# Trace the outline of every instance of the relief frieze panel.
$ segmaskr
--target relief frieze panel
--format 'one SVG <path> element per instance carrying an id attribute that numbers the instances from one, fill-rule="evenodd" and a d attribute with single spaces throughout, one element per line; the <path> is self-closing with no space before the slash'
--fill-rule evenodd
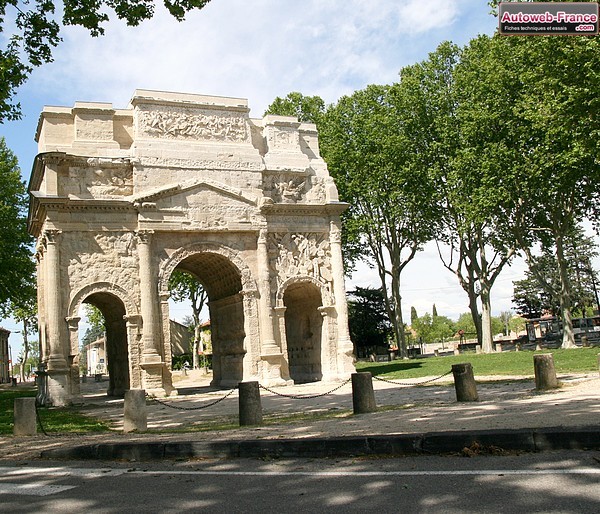
<path id="1" fill-rule="evenodd" d="M 137 258 L 133 250 L 134 246 L 134 234 L 125 232 L 105 232 L 96 234 L 92 237 L 78 237 L 76 233 L 72 233 L 73 237 L 65 237 L 61 247 L 61 254 L 69 259 L 68 268 L 68 275 L 70 283 L 76 288 L 81 284 L 90 284 L 101 281 L 118 284 L 126 290 L 131 291 L 137 290 L 137 273 L 132 273 L 132 269 L 137 269 Z"/>
<path id="2" fill-rule="evenodd" d="M 326 190 L 324 181 L 321 177 L 300 175 L 296 173 L 279 173 L 277 174 L 265 174 L 263 180 L 263 189 L 266 196 L 271 198 L 276 203 L 284 203 L 288 204 L 301 203 L 326 203 Z"/>
<path id="3" fill-rule="evenodd" d="M 282 284 L 287 280 L 294 277 L 310 277 L 321 284 L 331 293 L 333 277 L 331 263 L 330 243 L 327 234 L 319 233 L 286 233 L 270 233 L 268 240 L 269 262 L 271 274 L 276 279 L 271 281 L 271 291 L 274 296 Z"/>
<path id="4" fill-rule="evenodd" d="M 65 196 L 72 196 L 80 198 L 121 198 L 133 194 L 133 172 L 131 167 L 70 167 L 67 175 L 60 180 L 60 189 Z"/>
<path id="5" fill-rule="evenodd" d="M 165 109 L 158 111 L 153 108 L 149 109 L 141 107 L 137 112 L 138 118 L 138 129 L 142 135 L 155 138 L 179 140 L 200 140 L 233 142 L 238 143 L 251 141 L 250 131 L 247 118 L 241 114 L 223 110 L 207 110 L 176 108 Z"/>

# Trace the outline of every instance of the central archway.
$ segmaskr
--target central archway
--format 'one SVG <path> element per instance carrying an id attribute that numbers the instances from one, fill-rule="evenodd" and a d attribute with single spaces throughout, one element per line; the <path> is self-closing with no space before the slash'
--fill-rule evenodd
<path id="1" fill-rule="evenodd" d="M 243 360 L 246 353 L 244 343 L 246 335 L 245 327 L 244 300 L 242 274 L 236 265 L 227 257 L 221 254 L 196 248 L 196 253 L 191 248 L 186 252 L 186 256 L 178 262 L 174 269 L 188 273 L 201 283 L 207 293 L 211 330 L 213 376 L 212 385 L 228 387 L 236 385 L 243 380 L 244 372 Z"/>

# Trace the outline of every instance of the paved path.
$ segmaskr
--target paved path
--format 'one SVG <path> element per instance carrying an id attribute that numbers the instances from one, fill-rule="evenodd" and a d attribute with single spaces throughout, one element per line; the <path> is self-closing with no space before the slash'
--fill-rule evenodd
<path id="1" fill-rule="evenodd" d="M 429 385 L 409 387 L 373 380 L 377 405 L 384 408 L 373 414 L 352 415 L 351 385 L 347 384 L 324 396 L 308 399 L 294 399 L 260 391 L 264 415 L 282 415 L 303 412 L 309 419 L 292 422 L 288 420 L 258 427 L 176 433 L 165 431 L 199 429 L 209 423 L 220 422 L 237 423 L 238 400 L 236 391 L 217 404 L 202 410 L 179 410 L 155 402 L 148 404 L 148 426 L 152 434 L 122 434 L 123 400 L 106 398 L 103 391 L 107 383 L 88 382 L 82 385 L 88 413 L 113 423 L 116 432 L 85 436 L 37 436 L 26 438 L 5 437 L 0 440 L 0 459 L 37 458 L 43 450 L 93 444 L 186 441 L 201 442 L 244 441 L 418 434 L 428 432 L 484 431 L 494 429 L 534 429 L 548 427 L 578 428 L 583 427 L 600 427 L 600 379 L 597 374 L 559 376 L 564 386 L 557 390 L 541 393 L 535 391 L 532 377 L 477 377 L 480 402 L 457 403 L 451 376 Z M 229 391 L 210 388 L 207 380 L 187 379 L 175 383 L 180 393 L 179 397 L 163 400 L 169 405 L 189 409 L 209 404 L 225 396 Z M 318 383 L 276 388 L 272 389 L 284 395 L 309 396 L 326 393 L 341 385 Z M 417 383 L 427 379 L 406 381 Z"/>

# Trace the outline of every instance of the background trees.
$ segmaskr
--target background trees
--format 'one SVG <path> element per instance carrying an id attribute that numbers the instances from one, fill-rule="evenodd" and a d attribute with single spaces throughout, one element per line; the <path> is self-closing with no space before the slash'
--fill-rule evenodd
<path id="1" fill-rule="evenodd" d="M 525 256 L 532 270 L 536 246 L 553 247 L 560 287 L 559 301 L 564 330 L 563 347 L 574 347 L 571 317 L 572 303 L 572 282 L 569 277 L 566 249 L 570 235 L 578 222 L 587 217 L 596 219 L 599 203 L 600 162 L 598 158 L 600 126 L 598 117 L 600 79 L 596 71 L 600 63 L 600 44 L 596 38 L 576 37 L 490 38 L 481 36 L 470 44 L 463 57 L 468 66 L 463 90 L 469 102 L 463 102 L 464 131 L 470 147 L 482 158 L 481 174 L 486 185 L 501 195 L 501 201 L 496 202 L 496 231 L 500 237 L 513 242 Z"/>
<path id="2" fill-rule="evenodd" d="M 344 219 L 346 236 L 356 256 L 374 263 L 378 273 L 387 311 L 394 331 L 394 338 L 402 356 L 406 356 L 406 343 L 401 306 L 402 302 L 400 277 L 403 270 L 425 243 L 434 236 L 436 215 L 427 207 L 432 194 L 427 177 L 427 170 L 417 166 L 407 126 L 413 121 L 408 115 L 407 105 L 412 101 L 401 83 L 390 86 L 370 86 L 340 100 L 328 108 L 321 126 L 321 152 L 337 184 L 341 199 L 348 202 L 350 206 Z"/>
<path id="3" fill-rule="evenodd" d="M 4 138 L 0 138 L 0 270 L 0 316 L 5 317 L 12 314 L 19 321 L 30 319 L 35 312 L 36 295 L 34 274 L 35 270 L 35 265 L 32 258 L 31 247 L 33 240 L 27 232 L 27 197 L 25 184 L 22 182 L 16 157 L 6 146 Z"/>
<path id="4" fill-rule="evenodd" d="M 199 369 L 199 353 L 205 350 L 199 346 L 202 344 L 200 320 L 201 312 L 205 305 L 208 298 L 207 293 L 201 283 L 193 276 L 186 272 L 175 270 L 171 276 L 169 282 L 169 286 L 171 297 L 174 301 L 190 301 L 192 309 L 192 323 L 187 325 L 194 330 L 194 335 L 192 349 L 193 369 Z"/>
<path id="5" fill-rule="evenodd" d="M 350 336 L 355 345 L 356 356 L 363 357 L 369 352 L 375 352 L 378 348 L 387 350 L 393 331 L 385 306 L 384 294 L 381 288 L 364 288 L 358 287 L 354 290 L 349 292 L 348 309 Z"/>

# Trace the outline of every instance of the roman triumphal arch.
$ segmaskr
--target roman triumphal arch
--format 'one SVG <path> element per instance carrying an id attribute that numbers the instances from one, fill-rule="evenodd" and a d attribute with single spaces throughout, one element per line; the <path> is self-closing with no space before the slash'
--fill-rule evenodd
<path id="1" fill-rule="evenodd" d="M 172 385 L 168 279 L 173 271 L 180 268 L 196 277 L 208 292 L 212 334 L 214 384 L 229 387 L 243 380 L 257 380 L 266 385 L 347 378 L 354 369 L 348 328 L 340 238 L 340 215 L 347 206 L 338 201 L 337 190 L 319 153 L 316 127 L 282 115 L 251 119 L 246 100 L 240 99 L 137 90 L 127 109 L 114 109 L 110 104 L 77 102 L 74 107 L 45 107 L 40 117 L 37 134 L 39 149 L 31 174 L 29 228 L 37 240 L 39 318 L 42 358 L 48 370 L 48 396 L 54 406 L 78 399 L 79 309 L 84 302 L 99 307 L 106 321 L 106 348 L 109 365 L 109 394 L 122 395 L 126 389 L 143 388 L 153 394 L 168 395 L 176 393 Z"/>

